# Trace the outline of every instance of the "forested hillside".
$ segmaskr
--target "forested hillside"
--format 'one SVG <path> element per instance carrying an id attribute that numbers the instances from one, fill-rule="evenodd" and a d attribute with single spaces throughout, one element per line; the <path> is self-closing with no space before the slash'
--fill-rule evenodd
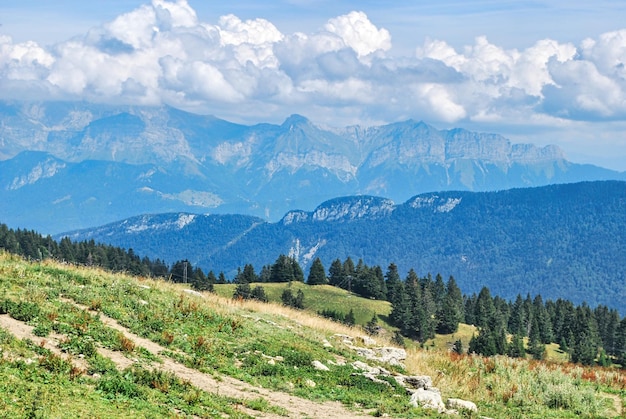
<path id="1" fill-rule="evenodd" d="M 394 261 L 403 276 L 413 267 L 417 272 L 453 274 L 464 293 L 479 292 L 484 285 L 503 298 L 514 299 L 518 293 L 544 296 L 553 299 L 565 297 L 579 304 L 585 301 L 592 307 L 601 304 L 618 308 L 624 315 L 626 296 L 626 266 L 623 262 L 626 251 L 626 183 L 617 181 L 570 184 L 482 193 L 462 192 L 444 192 L 419 195 L 398 206 L 388 199 L 361 196 L 335 199 L 322 204 L 313 212 L 291 211 L 279 223 L 266 223 L 255 217 L 176 214 L 138 217 L 98 228 L 69 234 L 73 240 L 94 240 L 131 249 L 140 254 L 170 262 L 185 259 L 205 270 L 222 271 L 231 279 L 248 262 L 258 271 L 281 254 L 292 255 L 306 270 L 317 256 L 327 268 L 336 258 L 362 259 L 366 264 L 385 266 Z"/>

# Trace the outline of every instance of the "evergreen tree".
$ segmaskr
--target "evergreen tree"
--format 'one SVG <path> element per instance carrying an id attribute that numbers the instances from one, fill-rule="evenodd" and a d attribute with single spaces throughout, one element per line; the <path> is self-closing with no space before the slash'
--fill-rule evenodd
<path id="1" fill-rule="evenodd" d="M 228 283 L 228 282 L 223 271 L 219 271 L 221 272 L 218 275 L 218 279 L 216 283 L 219 284 L 224 284 Z"/>
<path id="2" fill-rule="evenodd" d="M 263 287 L 256 285 L 252 290 L 250 294 L 250 299 L 255 299 L 262 302 L 268 302 L 268 298 Z"/>
<path id="3" fill-rule="evenodd" d="M 271 267 L 270 282 L 275 282 L 279 283 L 290 282 L 296 280 L 294 273 L 294 264 L 292 259 L 282 253 Z"/>
<path id="4" fill-rule="evenodd" d="M 327 284 L 328 280 L 326 277 L 325 270 L 320 258 L 318 257 L 314 259 L 314 260 L 311 266 L 307 280 L 308 285 L 320 285 Z"/>
<path id="5" fill-rule="evenodd" d="M 517 294 L 515 301 L 511 306 L 510 313 L 507 330 L 511 333 L 526 336 L 527 330 L 525 326 L 526 322 L 526 314 L 524 308 L 524 303 L 522 298 L 520 294 Z"/>
<path id="6" fill-rule="evenodd" d="M 305 280 L 304 273 L 301 267 L 297 261 L 294 256 L 294 258 L 291 258 L 291 261 L 294 281 L 300 282 L 304 283 Z"/>
<path id="7" fill-rule="evenodd" d="M 242 282 L 238 283 L 233 294 L 233 299 L 246 300 L 250 299 L 251 297 L 252 292 L 250 284 L 245 282 Z"/>
<path id="8" fill-rule="evenodd" d="M 393 302 L 397 300 L 397 296 L 395 295 L 399 290 L 402 284 L 398 271 L 396 264 L 391 263 L 388 267 L 387 271 L 385 275 L 387 294 L 387 301 Z"/>
<path id="9" fill-rule="evenodd" d="M 258 278 L 255 272 L 253 265 L 249 264 L 246 264 L 241 274 L 242 278 L 240 279 L 248 283 L 253 283 L 258 282 Z"/>
<path id="10" fill-rule="evenodd" d="M 541 331 L 539 327 L 539 321 L 537 316 L 533 316 L 532 323 L 529 336 L 529 346 L 528 351 L 534 359 L 540 360 L 545 358 L 545 346 L 542 342 L 541 337 Z"/>
<path id="11" fill-rule="evenodd" d="M 584 302 L 583 305 L 576 307 L 575 314 L 575 340 L 572 346 L 571 359 L 573 363 L 580 363 L 584 365 L 593 365 L 599 349 L 599 338 L 597 328 L 597 324 L 590 308 Z"/>
<path id="12" fill-rule="evenodd" d="M 474 292 L 471 296 L 464 296 L 464 323 L 471 325 L 476 325 L 476 308 L 477 296 Z"/>
<path id="13" fill-rule="evenodd" d="M 352 282 L 356 276 L 356 270 L 352 260 L 349 256 L 343 263 L 343 269 L 344 283 L 341 287 L 348 290 L 348 291 L 352 292 Z"/>
<path id="14" fill-rule="evenodd" d="M 294 300 L 294 296 L 290 288 L 288 287 L 283 290 L 283 291 L 281 295 L 281 300 L 283 305 L 290 307 L 294 306 L 293 305 Z"/>
<path id="15" fill-rule="evenodd" d="M 299 289 L 296 294 L 296 296 L 293 302 L 293 307 L 299 309 L 303 309 L 305 308 L 304 303 L 304 295 L 303 290 Z"/>
<path id="16" fill-rule="evenodd" d="M 552 328 L 551 320 L 549 315 L 543 303 L 541 295 L 537 295 L 533 301 L 533 309 L 534 317 L 537 321 L 537 325 L 539 329 L 540 339 L 541 343 L 547 344 L 551 343 L 554 339 Z"/>
<path id="17" fill-rule="evenodd" d="M 442 276 L 438 273 L 436 276 L 434 281 L 431 287 L 431 293 L 436 306 L 436 312 L 440 311 L 443 307 L 445 301 L 446 291 L 446 287 L 443 280 Z"/>
<path id="18" fill-rule="evenodd" d="M 427 282 L 422 289 L 422 296 L 423 318 L 423 322 L 420 329 L 419 338 L 420 342 L 425 342 L 426 340 L 434 338 L 437 324 L 436 313 L 437 307 L 431 291 L 432 285 L 431 287 L 432 282 Z"/>
<path id="19" fill-rule="evenodd" d="M 264 265 L 261 270 L 260 274 L 259 275 L 259 282 L 266 283 L 270 282 L 271 276 L 271 266 L 269 265 Z"/>
<path id="20" fill-rule="evenodd" d="M 463 317 L 463 299 L 462 294 L 453 277 L 451 275 L 446 286 L 445 295 L 443 302 L 437 313 L 437 333 L 444 334 L 454 333 L 458 330 L 458 326 Z"/>
<path id="21" fill-rule="evenodd" d="M 622 369 L 626 369 L 626 316 L 620 322 L 617 328 L 615 339 L 615 345 L 614 354 L 621 365 Z"/>
<path id="22" fill-rule="evenodd" d="M 329 283 L 334 286 L 343 288 L 342 284 L 346 283 L 345 282 L 345 277 L 343 267 L 341 262 L 339 259 L 335 259 L 331 264 L 329 271 Z"/>
<path id="23" fill-rule="evenodd" d="M 507 355 L 514 358 L 521 358 L 525 357 L 526 352 L 524 346 L 523 337 L 519 334 L 513 334 L 512 339 L 507 352 Z"/>
<path id="24" fill-rule="evenodd" d="M 480 292 L 477 298 L 476 302 L 475 313 L 476 321 L 475 325 L 479 327 L 484 327 L 489 325 L 490 320 L 494 318 L 495 308 L 489 289 L 487 287 L 483 287 Z"/>
<path id="25" fill-rule="evenodd" d="M 401 332 L 407 334 L 410 328 L 411 318 L 411 309 L 410 302 L 405 291 L 405 287 L 401 282 L 394 293 L 394 301 L 391 301 L 392 309 L 389 316 L 391 324 L 399 328 Z"/>

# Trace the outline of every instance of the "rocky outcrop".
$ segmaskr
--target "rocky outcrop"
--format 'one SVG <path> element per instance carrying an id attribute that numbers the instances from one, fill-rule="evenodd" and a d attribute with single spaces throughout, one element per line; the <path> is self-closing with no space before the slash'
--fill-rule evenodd
<path id="1" fill-rule="evenodd" d="M 426 375 L 406 375 L 396 372 L 392 372 L 381 366 L 373 366 L 361 361 L 356 361 L 351 364 L 358 374 L 376 383 L 392 386 L 390 381 L 394 380 L 399 386 L 403 387 L 410 396 L 409 404 L 417 408 L 432 409 L 444 414 L 457 414 L 461 411 L 478 412 L 476 404 L 470 401 L 450 397 L 444 404 L 440 390 L 433 386 L 433 381 L 431 377 Z M 385 347 L 364 347 L 355 345 L 356 341 L 366 342 L 375 344 L 374 340 L 370 338 L 365 339 L 362 337 L 356 338 L 346 335 L 338 334 L 333 337 L 368 360 L 391 365 L 397 365 L 402 360 L 406 360 L 406 352 L 403 348 Z M 314 367 L 319 370 L 327 367 L 319 361 L 314 361 Z"/>

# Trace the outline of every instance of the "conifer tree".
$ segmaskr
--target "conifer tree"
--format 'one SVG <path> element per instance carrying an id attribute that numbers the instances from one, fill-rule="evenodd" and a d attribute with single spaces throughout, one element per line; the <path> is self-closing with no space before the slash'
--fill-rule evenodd
<path id="1" fill-rule="evenodd" d="M 387 292 L 387 300 L 393 303 L 393 301 L 397 300 L 396 294 L 401 286 L 402 282 L 398 273 L 397 267 L 393 262 L 388 267 L 387 271 L 385 275 L 386 284 Z"/>
<path id="2" fill-rule="evenodd" d="M 268 298 L 263 287 L 258 285 L 252 289 L 252 290 L 250 294 L 250 298 L 253 299 L 263 302 L 268 302 Z"/>
<path id="3" fill-rule="evenodd" d="M 307 280 L 308 285 L 320 285 L 327 284 L 328 280 L 326 277 L 325 270 L 320 258 L 316 257 L 312 263 Z"/>
<path id="4" fill-rule="evenodd" d="M 342 287 L 342 285 L 345 281 L 345 277 L 342 263 L 339 259 L 335 259 L 331 264 L 329 271 L 329 284 L 338 287 Z"/>

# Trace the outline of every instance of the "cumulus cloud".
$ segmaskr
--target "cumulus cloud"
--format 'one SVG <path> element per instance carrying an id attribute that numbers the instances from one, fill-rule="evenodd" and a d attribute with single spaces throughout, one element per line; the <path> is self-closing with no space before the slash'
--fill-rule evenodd
<path id="1" fill-rule="evenodd" d="M 79 99 L 118 103 L 165 104 L 242 120 L 279 119 L 298 110 L 311 118 L 324 117 L 321 122 L 335 125 L 362 120 L 390 121 L 405 118 L 427 119 L 431 122 L 490 121 L 507 120 L 528 121 L 620 119 L 626 117 L 626 30 L 605 33 L 596 39 L 587 39 L 576 45 L 549 39 L 540 40 L 524 49 L 504 49 L 480 35 L 469 45 L 457 50 L 444 40 L 426 39 L 413 56 L 391 57 L 392 37 L 388 30 L 378 26 L 364 12 L 356 11 L 321 22 L 321 29 L 312 33 L 281 33 L 273 23 L 264 19 L 243 20 L 233 14 L 222 16 L 216 23 L 202 22 L 186 0 L 154 0 L 82 35 L 47 49 L 33 42 L 14 43 L 11 38 L 0 35 L 0 98 L 26 97 Z"/>

